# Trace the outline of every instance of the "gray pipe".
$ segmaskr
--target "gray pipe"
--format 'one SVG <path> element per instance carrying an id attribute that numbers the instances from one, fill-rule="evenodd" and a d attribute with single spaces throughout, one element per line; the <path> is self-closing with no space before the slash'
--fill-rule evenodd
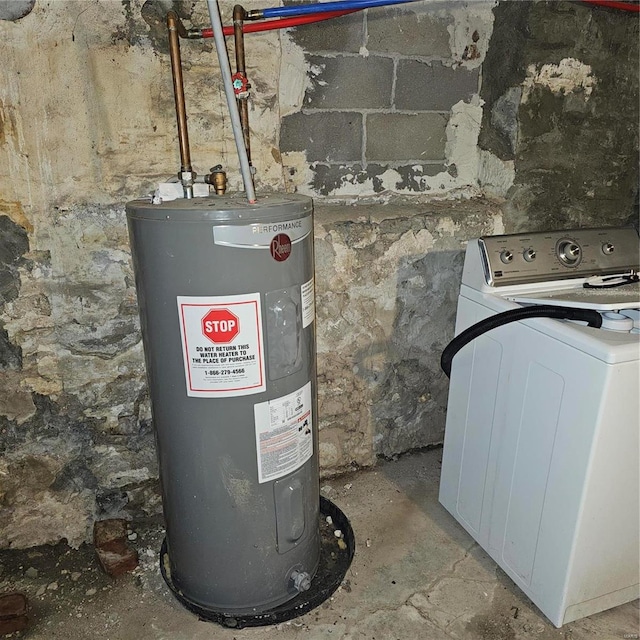
<path id="1" fill-rule="evenodd" d="M 240 167 L 247 199 L 251 205 L 256 202 L 255 191 L 247 151 L 245 146 L 239 112 L 233 87 L 229 60 L 224 38 L 218 2 L 217 0 L 206 0 L 213 30 L 215 44 L 222 76 L 223 84 L 230 116 L 233 133 L 240 162 Z"/>

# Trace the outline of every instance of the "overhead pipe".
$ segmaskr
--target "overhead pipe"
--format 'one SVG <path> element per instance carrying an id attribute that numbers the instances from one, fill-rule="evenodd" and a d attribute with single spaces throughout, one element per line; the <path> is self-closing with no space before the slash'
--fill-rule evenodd
<path id="1" fill-rule="evenodd" d="M 321 3 L 320 8 L 315 9 L 316 13 L 306 14 L 301 14 L 302 7 L 296 6 L 287 8 L 296 9 L 297 15 L 292 17 L 271 19 L 260 22 L 243 23 L 243 33 L 253 33 L 294 27 L 339 17 L 364 10 L 370 0 L 360 0 L 361 5 L 356 8 L 327 11 L 324 7 L 329 4 L 341 7 L 346 4 L 353 5 L 353 1 L 344 0 L 330 3 Z M 584 3 L 631 12 L 640 12 L 640 4 L 615 0 L 580 0 Z M 191 29 L 187 31 L 185 36 L 191 39 L 208 38 L 214 37 L 212 29 L 206 28 L 202 29 Z M 386 0 L 375 6 L 382 6 L 414 1 L 418 0 Z M 244 19 L 258 20 L 260 10 L 248 12 Z M 224 36 L 230 36 L 234 34 L 234 26 L 224 26 L 223 31 Z M 319 7 L 317 5 L 304 5 L 304 7 L 311 6 Z"/>
<path id="2" fill-rule="evenodd" d="M 302 5 L 295 5 L 281 6 L 263 9 L 258 9 L 247 12 L 247 20 L 255 19 L 298 16 L 328 12 L 332 11 L 353 9 L 358 10 L 374 7 L 409 3 L 419 1 L 417 0 L 337 0 L 339 1 L 306 4 Z"/>
<path id="3" fill-rule="evenodd" d="M 349 10 L 328 12 L 317 14 L 286 18 L 267 20 L 260 22 L 243 23 L 243 33 L 253 33 L 294 27 L 298 26 L 327 20 L 339 17 L 360 11 L 362 9 L 351 9 Z M 202 29 L 189 29 L 187 37 L 192 39 L 201 38 L 209 38 L 213 37 L 213 30 L 208 28 Z M 234 26 L 227 26 L 223 28 L 223 36 L 229 36 L 234 35 Z"/>
<path id="4" fill-rule="evenodd" d="M 213 29 L 214 39 L 226 97 L 235 142 L 240 163 L 241 173 L 248 202 L 253 205 L 256 201 L 255 190 L 248 157 L 244 142 L 241 121 L 233 87 L 229 60 L 223 33 L 218 0 L 207 0 L 207 5 Z"/>
<path id="5" fill-rule="evenodd" d="M 180 152 L 180 170 L 179 177 L 183 187 L 184 197 L 189 199 L 193 198 L 193 185 L 195 178 L 191 162 L 183 80 L 179 36 L 185 37 L 186 33 L 184 26 L 175 12 L 171 11 L 167 15 L 167 25 L 169 40 L 170 57 L 172 72 Z"/>

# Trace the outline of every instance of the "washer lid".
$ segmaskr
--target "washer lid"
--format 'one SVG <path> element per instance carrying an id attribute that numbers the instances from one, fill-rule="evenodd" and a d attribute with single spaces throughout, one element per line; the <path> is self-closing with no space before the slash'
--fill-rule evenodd
<path id="1" fill-rule="evenodd" d="M 515 302 L 527 304 L 546 304 L 565 307 L 592 309 L 603 311 L 640 308 L 640 283 L 634 282 L 613 288 L 571 288 L 520 295 L 505 295 L 504 297 Z"/>
<path id="2" fill-rule="evenodd" d="M 517 323 L 513 323 L 512 327 L 521 324 L 550 338 L 571 346 L 591 356 L 608 364 L 619 364 L 627 362 L 639 363 L 640 357 L 640 334 L 613 331 L 585 326 L 581 323 L 547 318 L 532 318 Z M 472 306 L 465 305 L 462 315 L 467 314 L 466 319 L 472 323 L 500 312 L 515 309 L 519 306 L 514 300 L 492 294 L 483 293 L 462 284 L 460 298 L 469 302 Z M 535 304 L 547 303 L 543 300 L 536 299 Z M 504 331 L 507 327 L 500 327 L 495 331 Z M 484 307 L 486 312 L 479 311 Z"/>

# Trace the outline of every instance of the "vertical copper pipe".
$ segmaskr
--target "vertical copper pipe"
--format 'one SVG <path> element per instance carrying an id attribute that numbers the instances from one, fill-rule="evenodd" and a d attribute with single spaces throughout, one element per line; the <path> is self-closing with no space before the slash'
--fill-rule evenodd
<path id="1" fill-rule="evenodd" d="M 233 9 L 233 18 L 234 36 L 236 67 L 236 72 L 246 78 L 246 66 L 243 24 L 246 14 L 244 8 L 240 5 L 235 5 Z M 250 141 L 249 124 L 248 105 L 246 97 L 237 99 L 239 107 L 240 118 L 244 141 L 249 162 L 251 163 Z"/>
<path id="2" fill-rule="evenodd" d="M 167 13 L 167 25 L 169 38 L 170 56 L 172 71 L 177 120 L 181 162 L 181 172 L 192 172 L 188 132 L 184 90 L 179 39 L 180 31 L 184 31 L 184 27 L 176 13 L 172 11 Z"/>

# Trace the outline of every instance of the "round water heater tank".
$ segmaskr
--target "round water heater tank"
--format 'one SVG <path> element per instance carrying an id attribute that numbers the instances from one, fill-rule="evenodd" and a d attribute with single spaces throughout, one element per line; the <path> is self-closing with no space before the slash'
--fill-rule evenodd
<path id="1" fill-rule="evenodd" d="M 297 195 L 262 195 L 257 204 L 248 204 L 242 194 L 155 203 L 144 200 L 129 202 L 127 209 L 161 479 L 170 577 L 176 590 L 191 603 L 208 610 L 252 614 L 288 601 L 312 584 L 320 556 L 316 379 L 315 373 L 313 223 L 311 199 Z"/>

